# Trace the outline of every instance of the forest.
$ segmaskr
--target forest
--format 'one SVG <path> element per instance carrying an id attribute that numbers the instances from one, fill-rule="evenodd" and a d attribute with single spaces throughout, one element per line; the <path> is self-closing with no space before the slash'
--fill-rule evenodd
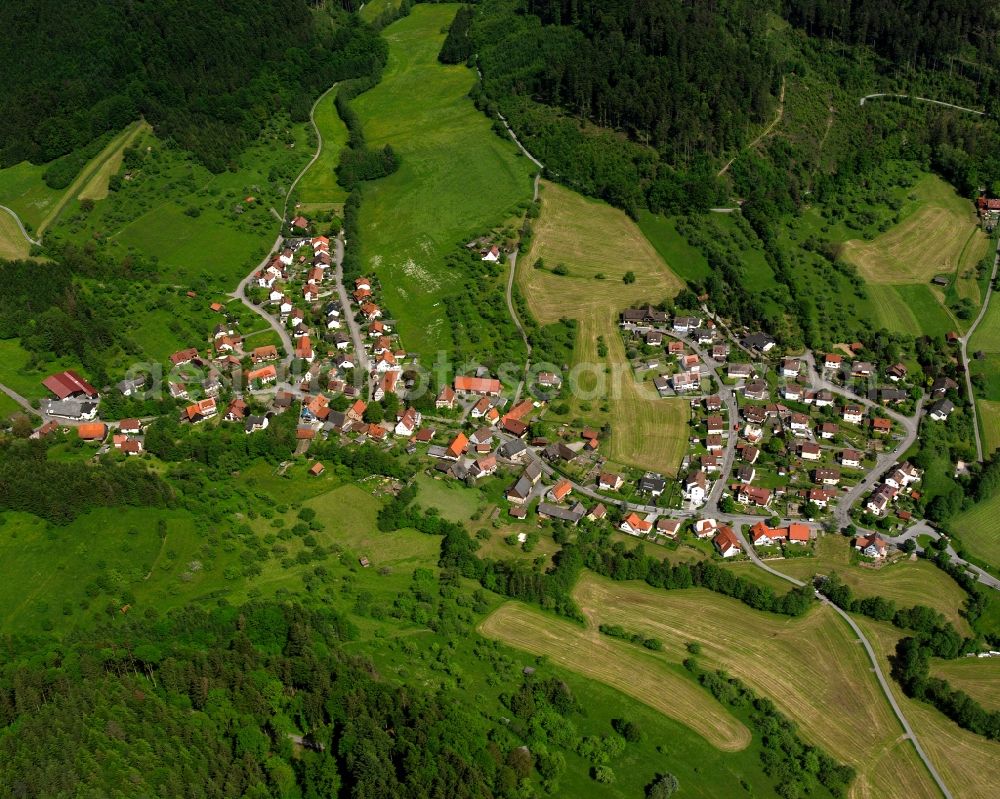
<path id="1" fill-rule="evenodd" d="M 353 624 L 338 612 L 272 602 L 208 611 L 190 608 L 161 620 L 156 615 L 112 625 L 61 644 L 52 644 L 43 666 L 26 641 L 0 640 L 0 793 L 6 796 L 41 796 L 302 797 L 469 797 L 514 796 L 520 780 L 532 769 L 532 759 L 521 756 L 514 737 L 499 726 L 489 731 L 479 713 L 447 694 L 383 683 L 371 663 L 343 651 L 342 644 L 357 636 Z M 533 704 L 570 715 L 576 706 L 564 685 L 527 686 Z"/>
<path id="2" fill-rule="evenodd" d="M 124 0 L 32 0 L 0 6 L 0 108 L 0 169 L 25 160 L 42 164 L 85 147 L 105 132 L 119 130 L 141 116 L 150 122 L 161 137 L 189 150 L 212 171 L 221 171 L 260 132 L 263 121 L 279 110 L 290 112 L 294 121 L 307 120 L 313 98 L 335 81 L 376 72 L 386 61 L 386 45 L 373 29 L 341 9 L 317 10 L 303 0 L 249 0 L 236 4 L 178 0 L 131 2 Z"/>

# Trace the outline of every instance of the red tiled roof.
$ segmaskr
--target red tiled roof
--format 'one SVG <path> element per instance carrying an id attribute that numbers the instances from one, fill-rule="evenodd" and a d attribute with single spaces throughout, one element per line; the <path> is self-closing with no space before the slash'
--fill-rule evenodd
<path id="1" fill-rule="evenodd" d="M 61 400 L 73 395 L 81 393 L 91 398 L 96 397 L 98 393 L 94 387 L 72 370 L 68 370 L 49 376 L 42 381 L 43 385 Z"/>

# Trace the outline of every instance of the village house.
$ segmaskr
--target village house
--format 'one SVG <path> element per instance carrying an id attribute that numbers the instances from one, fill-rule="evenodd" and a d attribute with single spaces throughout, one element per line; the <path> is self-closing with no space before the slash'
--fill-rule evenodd
<path id="1" fill-rule="evenodd" d="M 116 387 L 121 394 L 126 397 L 130 397 L 140 392 L 145 386 L 147 379 L 145 375 L 139 375 L 135 377 L 124 379 L 118 382 Z"/>
<path id="2" fill-rule="evenodd" d="M 801 366 L 799 359 L 795 358 L 785 358 L 782 363 L 782 377 L 792 379 L 797 378 L 800 372 Z"/>
<path id="3" fill-rule="evenodd" d="M 490 454 L 477 458 L 474 462 L 470 472 L 476 479 L 494 474 L 497 469 L 497 460 L 495 455 Z"/>
<path id="4" fill-rule="evenodd" d="M 719 527 L 718 532 L 713 540 L 713 544 L 719 553 L 723 558 L 727 558 L 735 556 L 742 553 L 742 547 L 738 538 L 730 527 L 723 525 Z"/>
<path id="5" fill-rule="evenodd" d="M 711 355 L 712 359 L 719 362 L 727 361 L 729 355 L 730 349 L 728 344 L 715 344 L 712 348 Z"/>
<path id="6" fill-rule="evenodd" d="M 695 536 L 700 539 L 708 538 L 713 536 L 718 526 L 714 518 L 696 520 L 693 527 Z"/>
<path id="7" fill-rule="evenodd" d="M 824 369 L 829 370 L 837 370 L 841 367 L 843 359 L 842 355 L 829 353 L 825 355 L 824 364 Z"/>
<path id="8" fill-rule="evenodd" d="M 199 423 L 216 415 L 217 411 L 217 406 L 215 398 L 206 398 L 188 406 L 185 410 L 185 416 L 186 420 L 193 424 Z"/>
<path id="9" fill-rule="evenodd" d="M 863 361 L 853 361 L 851 368 L 851 376 L 857 378 L 864 378 L 871 377 L 875 373 L 875 368 L 872 363 Z"/>
<path id="10" fill-rule="evenodd" d="M 671 376 L 671 382 L 674 392 L 681 393 L 696 390 L 700 387 L 700 378 L 697 374 L 686 372 L 679 372 Z"/>
<path id="11" fill-rule="evenodd" d="M 743 447 L 741 456 L 744 461 L 750 464 L 755 464 L 758 459 L 761 451 L 756 447 L 752 445 L 748 445 Z"/>
<path id="12" fill-rule="evenodd" d="M 838 470 L 826 468 L 817 468 L 814 472 L 814 482 L 824 485 L 836 485 L 839 483 L 841 476 Z"/>
<path id="13" fill-rule="evenodd" d="M 410 407 L 405 410 L 399 418 L 394 429 L 395 435 L 402 436 L 408 436 L 412 435 L 420 424 L 422 417 L 421 413 L 414 408 Z"/>
<path id="14" fill-rule="evenodd" d="M 744 395 L 747 400 L 758 401 L 766 400 L 768 396 L 768 386 L 765 380 L 755 379 L 746 383 L 744 390 Z"/>
<path id="15" fill-rule="evenodd" d="M 873 433 L 879 435 L 888 435 L 892 429 L 892 424 L 891 420 L 887 418 L 876 417 L 871 420 L 871 425 Z"/>
<path id="16" fill-rule="evenodd" d="M 938 422 L 946 421 L 955 408 L 955 405 L 948 399 L 941 399 L 930 406 L 929 411 L 930 418 Z"/>
<path id="17" fill-rule="evenodd" d="M 839 460 L 842 466 L 849 468 L 860 468 L 862 461 L 862 453 L 852 449 L 845 449 L 840 452 L 839 456 Z"/>
<path id="18" fill-rule="evenodd" d="M 816 461 L 821 458 L 821 448 L 816 444 L 812 442 L 803 442 L 799 448 L 799 455 L 803 460 Z"/>
<path id="19" fill-rule="evenodd" d="M 851 404 L 853 405 L 847 405 L 843 408 L 842 415 L 843 421 L 853 424 L 860 424 L 863 419 L 863 410 L 861 406 Z"/>
<path id="20" fill-rule="evenodd" d="M 81 441 L 96 442 L 101 442 L 106 438 L 108 430 L 106 425 L 101 422 L 92 422 L 78 425 L 76 429 L 78 437 Z"/>
<path id="21" fill-rule="evenodd" d="M 719 395 L 711 395 L 704 400 L 706 411 L 710 413 L 720 411 L 722 407 L 722 401 Z"/>
<path id="22" fill-rule="evenodd" d="M 449 444 L 445 450 L 444 458 L 452 460 L 458 460 L 465 452 L 469 444 L 467 436 L 463 433 L 458 433 Z"/>
<path id="23" fill-rule="evenodd" d="M 772 490 L 748 485 L 742 485 L 739 490 L 737 500 L 740 504 L 748 505 L 752 505 L 765 508 L 769 506 L 772 498 Z"/>
<path id="24" fill-rule="evenodd" d="M 682 524 L 681 520 L 662 518 L 657 519 L 655 527 L 657 534 L 672 538 L 676 538 L 680 530 Z"/>
<path id="25" fill-rule="evenodd" d="M 550 489 L 548 493 L 551 499 L 555 502 L 562 502 L 566 496 L 570 494 L 572 490 L 572 483 L 566 479 L 561 479 Z"/>
<path id="26" fill-rule="evenodd" d="M 278 353 L 276 345 L 265 345 L 267 346 L 258 347 L 252 350 L 250 358 L 253 364 L 259 364 L 259 363 L 278 359 Z"/>
<path id="27" fill-rule="evenodd" d="M 586 518 L 587 518 L 591 521 L 597 521 L 602 520 L 606 517 L 607 513 L 606 507 L 601 503 L 599 503 L 591 509 Z"/>
<path id="28" fill-rule="evenodd" d="M 793 413 L 789 418 L 789 429 L 797 436 L 807 435 L 810 429 L 810 420 L 808 416 L 800 413 Z"/>
<path id="29" fill-rule="evenodd" d="M 499 396 L 501 391 L 501 384 L 499 380 L 492 378 L 485 378 L 469 376 L 456 376 L 454 380 L 454 390 L 456 394 L 461 395 L 475 394 L 493 396 Z"/>
<path id="30" fill-rule="evenodd" d="M 521 439 L 514 439 L 503 443 L 499 449 L 499 454 L 503 457 L 516 463 L 521 463 L 529 457 L 530 451 L 525 443 Z"/>
<path id="31" fill-rule="evenodd" d="M 820 426 L 820 437 L 827 440 L 834 438 L 839 431 L 837 424 L 826 422 Z"/>
<path id="32" fill-rule="evenodd" d="M 173 353 L 169 357 L 170 362 L 176 367 L 182 366 L 198 359 L 199 354 L 197 348 L 190 348 Z"/>
<path id="33" fill-rule="evenodd" d="M 646 472 L 640 480 L 638 486 L 639 492 L 645 494 L 655 497 L 661 496 L 666 487 L 666 480 L 659 473 Z"/>
<path id="34" fill-rule="evenodd" d="M 505 495 L 507 500 L 513 504 L 518 505 L 522 505 L 527 502 L 531 495 L 533 490 L 533 483 L 527 477 L 522 475 L 516 482 L 515 485 L 508 489 Z"/>
<path id="35" fill-rule="evenodd" d="M 247 373 L 247 385 L 251 388 L 259 388 L 272 383 L 276 382 L 277 378 L 276 368 L 272 363 L 265 366 L 251 371 Z"/>
<path id="36" fill-rule="evenodd" d="M 708 481 L 705 473 L 699 470 L 688 476 L 684 482 L 684 497 L 690 502 L 692 506 L 697 507 L 704 503 L 707 495 L 708 487 Z"/>
<path id="37" fill-rule="evenodd" d="M 635 512 L 630 512 L 621 523 L 619 529 L 631 535 L 640 536 L 648 534 L 652 529 L 652 523 L 638 516 Z"/>
<path id="38" fill-rule="evenodd" d="M 747 363 L 730 363 L 727 368 L 727 378 L 735 380 L 745 380 L 750 378 L 753 374 L 753 367 Z"/>
<path id="39" fill-rule="evenodd" d="M 877 534 L 871 534 L 873 535 L 856 538 L 854 544 L 855 549 L 860 551 L 866 556 L 879 560 L 884 559 L 888 551 L 888 544 L 882 537 Z"/>
<path id="40" fill-rule="evenodd" d="M 621 476 L 613 473 L 601 472 L 598 478 L 598 487 L 603 490 L 619 490 L 623 484 L 624 480 Z"/>
<path id="41" fill-rule="evenodd" d="M 774 338 L 762 332 L 757 332 L 744 337 L 742 343 L 745 348 L 760 353 L 767 353 L 776 346 L 776 342 Z"/>
<path id="42" fill-rule="evenodd" d="M 894 382 L 899 382 L 906 378 L 908 371 L 906 366 L 900 362 L 886 369 L 886 376 Z"/>

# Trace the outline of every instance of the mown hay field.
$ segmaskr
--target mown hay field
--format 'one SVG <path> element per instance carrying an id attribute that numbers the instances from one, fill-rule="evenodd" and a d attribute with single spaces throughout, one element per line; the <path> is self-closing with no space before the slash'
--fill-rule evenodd
<path id="1" fill-rule="evenodd" d="M 632 375 L 617 325 L 619 312 L 631 304 L 656 303 L 674 296 L 683 285 L 627 214 L 600 201 L 589 199 L 557 184 L 541 182 L 541 214 L 534 224 L 534 238 L 531 252 L 519 259 L 517 281 L 533 315 L 544 325 L 569 317 L 579 321 L 573 361 L 574 372 L 580 376 L 570 401 L 572 417 L 583 417 L 595 425 L 611 424 L 608 454 L 611 459 L 672 475 L 676 474 L 686 446 L 689 405 L 685 399 L 661 399 L 650 383 L 637 383 Z M 559 276 L 550 270 L 562 263 L 569 273 Z M 603 338 L 608 355 L 599 356 L 599 338 Z M 622 281 L 627 272 L 633 272 L 636 281 L 627 284 Z M 546 269 L 533 268 L 540 258 Z"/>

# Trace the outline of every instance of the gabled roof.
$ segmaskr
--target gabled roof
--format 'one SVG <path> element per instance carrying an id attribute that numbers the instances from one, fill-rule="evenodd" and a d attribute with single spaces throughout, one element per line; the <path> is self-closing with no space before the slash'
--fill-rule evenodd
<path id="1" fill-rule="evenodd" d="M 72 370 L 67 370 L 60 373 L 54 374 L 44 379 L 41 383 L 61 400 L 77 394 L 83 394 L 91 399 L 99 394 L 94 387 Z"/>

